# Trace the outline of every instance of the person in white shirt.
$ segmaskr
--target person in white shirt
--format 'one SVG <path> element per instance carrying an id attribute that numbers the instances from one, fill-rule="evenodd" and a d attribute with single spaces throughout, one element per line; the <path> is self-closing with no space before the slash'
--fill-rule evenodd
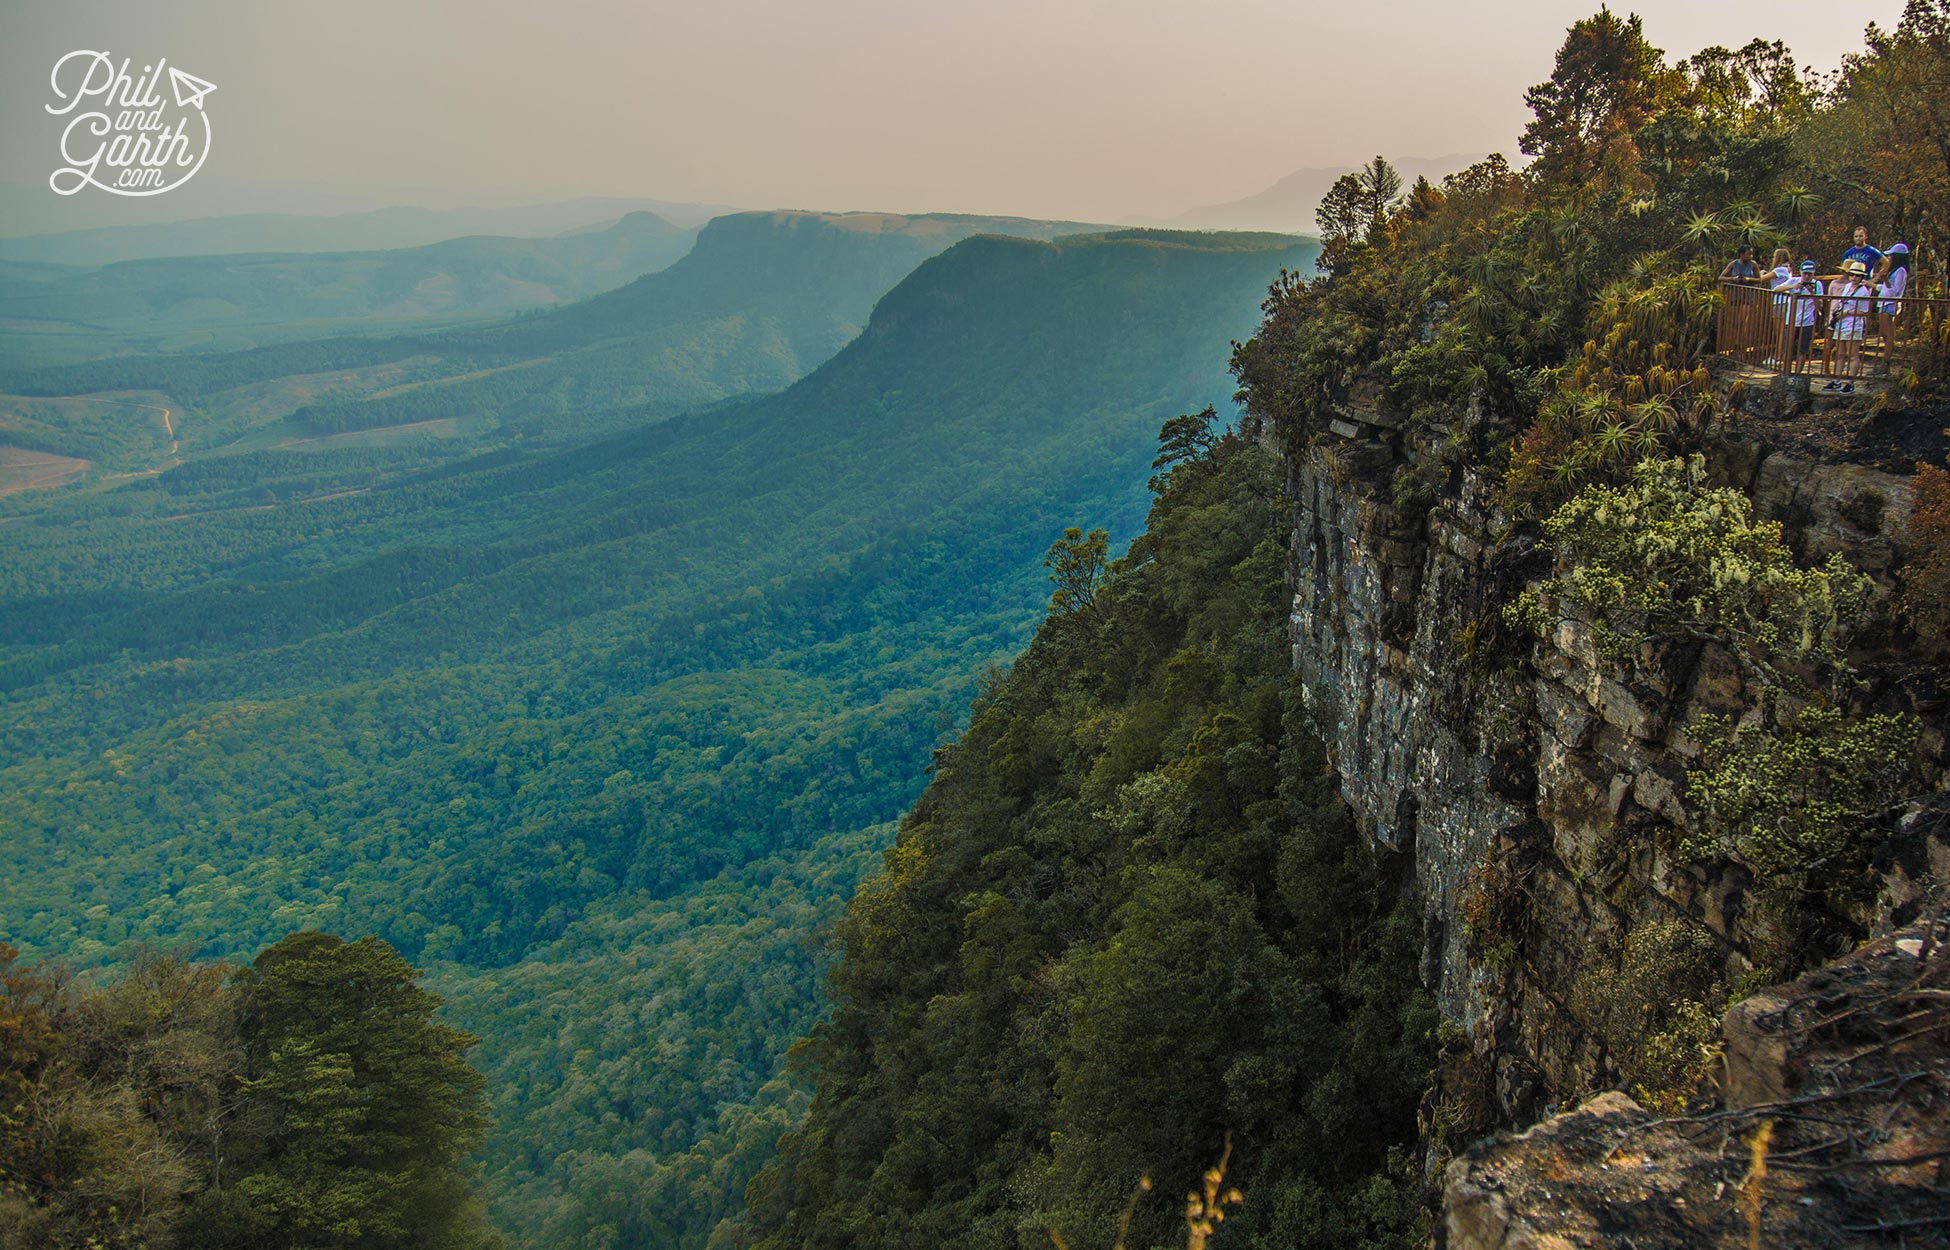
<path id="1" fill-rule="evenodd" d="M 1878 266 L 1874 280 L 1878 289 L 1879 300 L 1877 322 L 1884 347 L 1885 363 L 1894 346 L 1896 334 L 1904 307 L 1902 301 L 1907 288 L 1909 251 L 1907 243 L 1897 242 L 1891 246 Z"/>
<path id="2" fill-rule="evenodd" d="M 1773 326 L 1773 336 L 1777 341 L 1770 357 L 1765 363 L 1776 366 L 1783 364 L 1788 354 L 1790 328 L 1787 324 L 1786 312 L 1788 304 L 1786 295 L 1777 294 L 1773 297 L 1772 322 L 1768 321 L 1764 306 L 1757 306 L 1754 311 L 1755 323 L 1753 330 L 1757 348 L 1765 344 L 1769 326 Z M 1773 253 L 1770 271 L 1761 272 L 1755 283 L 1777 292 L 1793 278 L 1790 254 L 1786 247 L 1777 247 Z"/>
<path id="3" fill-rule="evenodd" d="M 1798 276 L 1789 276 L 1777 282 L 1773 289 L 1784 311 L 1784 328 L 1782 358 L 1789 374 L 1800 372 L 1802 364 L 1811 363 L 1814 332 L 1823 295 L 1823 284 L 1815 277 L 1816 267 L 1812 260 L 1803 260 Z"/>
<path id="4" fill-rule="evenodd" d="M 1828 336 L 1837 348 L 1837 373 L 1846 378 L 1860 377 L 1863 364 L 1861 348 L 1875 313 L 1876 287 L 1869 280 L 1866 262 L 1852 259 L 1844 262 L 1844 276 L 1829 285 L 1829 300 Z"/>

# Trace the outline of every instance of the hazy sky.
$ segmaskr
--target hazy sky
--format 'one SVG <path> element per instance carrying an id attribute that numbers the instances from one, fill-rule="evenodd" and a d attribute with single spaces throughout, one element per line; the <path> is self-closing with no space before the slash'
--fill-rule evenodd
<path id="1" fill-rule="evenodd" d="M 1546 76 L 1567 25 L 1597 8 L 1596 0 L 1367 0 L 1340 4 L 1207 0 L 717 0 L 709 5 L 624 0 L 0 0 L 0 182 L 44 185 L 62 120 L 45 113 L 53 60 L 77 47 L 149 60 L 166 55 L 175 66 L 215 82 L 212 151 L 198 186 L 170 193 L 198 213 L 305 202 L 326 210 L 413 201 L 438 204 L 565 198 L 586 193 L 721 202 L 740 206 L 960 210 L 1110 220 L 1168 213 L 1254 193 L 1297 167 L 1354 164 L 1375 152 L 1412 157 L 1502 150 L 1512 154 L 1525 117 L 1521 93 Z M 1832 69 L 1871 20 L 1891 24 L 1901 0 L 1650 0 L 1621 7 L 1644 15 L 1649 38 L 1671 55 L 1760 35 L 1785 39 L 1800 59 Z M 90 218 L 153 219 L 171 197 L 124 202 L 85 190 Z"/>

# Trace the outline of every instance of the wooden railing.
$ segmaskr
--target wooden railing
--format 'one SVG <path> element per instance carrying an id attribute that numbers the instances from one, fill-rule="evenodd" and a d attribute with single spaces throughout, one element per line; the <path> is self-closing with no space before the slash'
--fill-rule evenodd
<path id="1" fill-rule="evenodd" d="M 1778 372 L 1806 373 L 1826 377 L 1839 376 L 1840 344 L 1831 336 L 1830 321 L 1835 299 L 1776 292 L 1765 285 L 1723 281 L 1717 325 L 1716 350 L 1739 363 Z M 1950 299 L 1905 297 L 1894 300 L 1874 299 L 1872 314 L 1865 319 L 1859 376 L 1908 383 L 1912 375 L 1921 383 L 1950 380 Z M 1804 308 L 1812 313 L 1812 333 L 1797 337 L 1796 321 Z"/>

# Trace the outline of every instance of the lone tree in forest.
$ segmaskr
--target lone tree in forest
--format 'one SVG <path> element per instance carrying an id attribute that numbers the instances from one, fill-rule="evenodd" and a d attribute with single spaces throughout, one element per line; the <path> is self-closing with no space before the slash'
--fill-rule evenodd
<path id="1" fill-rule="evenodd" d="M 1079 527 L 1067 527 L 1062 538 L 1052 544 L 1044 561 L 1054 588 L 1048 607 L 1048 616 L 1059 617 L 1078 611 L 1091 605 L 1108 568 L 1108 534 L 1104 529 L 1093 529 L 1086 535 Z"/>

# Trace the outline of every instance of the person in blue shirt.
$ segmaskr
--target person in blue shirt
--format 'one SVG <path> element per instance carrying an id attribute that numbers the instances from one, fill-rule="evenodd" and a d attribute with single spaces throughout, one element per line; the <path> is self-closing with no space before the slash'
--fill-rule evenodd
<path id="1" fill-rule="evenodd" d="M 1866 227 L 1858 225 L 1853 230 L 1853 245 L 1844 253 L 1842 258 L 1844 265 L 1851 261 L 1860 261 L 1867 272 L 1873 272 L 1881 261 L 1883 253 L 1868 243 L 1868 233 Z"/>

